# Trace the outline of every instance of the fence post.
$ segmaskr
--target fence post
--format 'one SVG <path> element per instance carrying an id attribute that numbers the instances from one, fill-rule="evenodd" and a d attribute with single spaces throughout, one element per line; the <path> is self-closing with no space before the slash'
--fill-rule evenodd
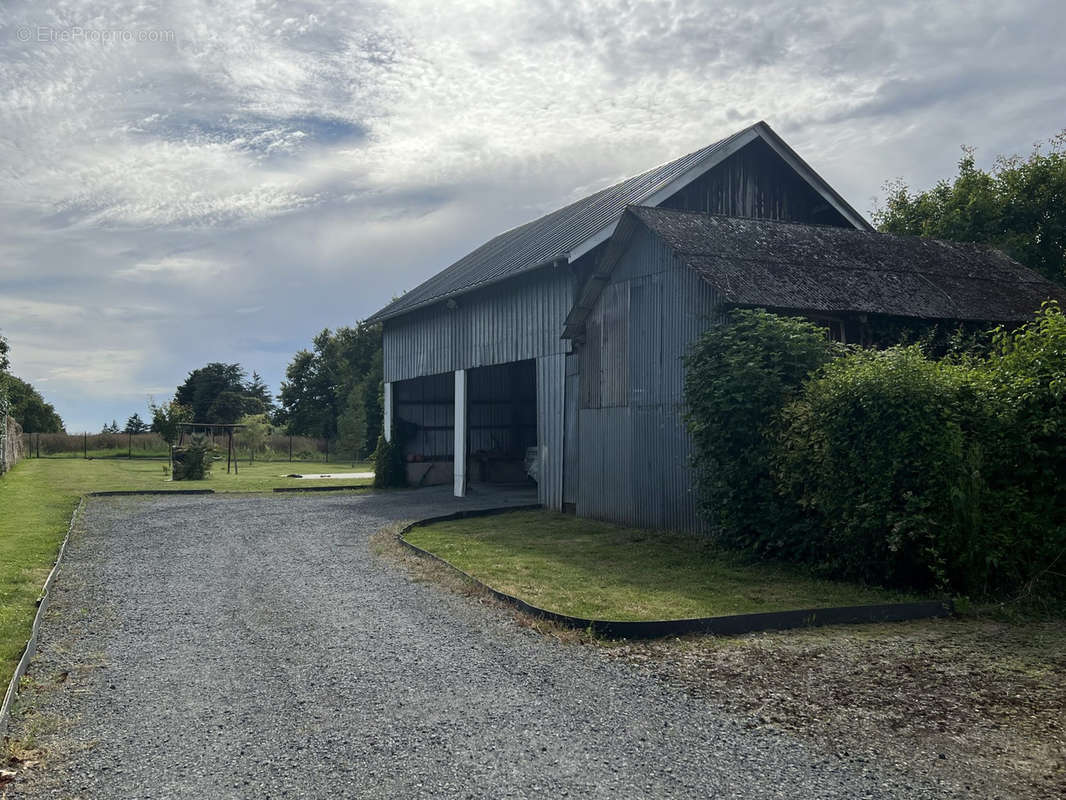
<path id="1" fill-rule="evenodd" d="M 36 438 L 36 458 L 40 459 L 40 434 L 38 431 Z"/>
<path id="2" fill-rule="evenodd" d="M 329 457 L 328 445 L 329 441 L 327 436 L 325 439 L 325 463 L 329 464 L 328 463 L 328 455 Z"/>
<path id="3" fill-rule="evenodd" d="M 132 432 L 128 432 L 128 459 L 132 459 Z"/>
<path id="4" fill-rule="evenodd" d="M 83 458 L 87 461 L 87 432 L 83 432 Z"/>

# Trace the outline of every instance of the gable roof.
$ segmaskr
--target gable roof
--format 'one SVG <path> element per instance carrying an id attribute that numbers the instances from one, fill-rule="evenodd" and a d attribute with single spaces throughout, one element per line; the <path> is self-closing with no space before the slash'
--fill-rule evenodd
<path id="1" fill-rule="evenodd" d="M 382 321 L 559 261 L 572 262 L 609 238 L 627 206 L 636 204 L 655 206 L 755 139 L 762 139 L 855 228 L 871 229 L 870 224 L 816 173 L 764 122 L 759 122 L 709 146 L 597 192 L 540 218 L 498 235 L 371 316 L 369 322 Z"/>
<path id="2" fill-rule="evenodd" d="M 645 227 L 667 243 L 678 258 L 712 285 L 726 304 L 823 313 L 869 313 L 926 319 L 993 322 L 1011 322 L 1028 320 L 1047 298 L 1066 303 L 1066 290 L 989 246 L 830 227 L 711 215 L 657 208 L 631 207 L 621 222 L 595 274 L 591 276 L 566 323 L 565 339 L 576 335 L 636 230 Z"/>

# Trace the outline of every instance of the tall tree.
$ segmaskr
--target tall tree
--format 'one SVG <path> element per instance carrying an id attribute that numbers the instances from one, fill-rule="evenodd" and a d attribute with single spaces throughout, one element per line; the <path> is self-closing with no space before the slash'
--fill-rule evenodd
<path id="1" fill-rule="evenodd" d="M 51 404 L 46 403 L 38 391 L 31 384 L 9 374 L 6 378 L 6 390 L 10 404 L 9 414 L 22 425 L 25 433 L 55 433 L 64 431 L 64 423 Z"/>
<path id="2" fill-rule="evenodd" d="M 142 420 L 138 413 L 135 413 L 128 418 L 123 432 L 129 434 L 140 434 L 148 431 L 150 426 Z"/>
<path id="3" fill-rule="evenodd" d="M 990 172 L 976 167 L 973 148 L 966 148 L 958 164 L 958 173 L 952 181 L 943 180 L 928 190 L 913 192 L 903 180 L 885 185 L 888 195 L 885 206 L 875 211 L 874 218 L 881 231 L 989 244 L 1001 249 L 1023 264 L 1060 283 L 1066 283 L 1066 130 L 1049 140 L 1047 148 L 1037 145 L 1027 158 L 1016 156 L 996 158 Z"/>
<path id="4" fill-rule="evenodd" d="M 353 462 L 364 456 L 367 451 L 367 425 L 365 395 L 366 389 L 364 383 L 360 382 L 351 389 L 347 398 L 344 410 L 338 419 L 338 431 L 342 453 L 351 455 Z"/>
<path id="5" fill-rule="evenodd" d="M 221 421 L 211 417 L 211 407 L 223 393 L 229 392 L 243 395 L 245 374 L 240 364 L 226 364 L 218 362 L 212 362 L 201 368 L 191 371 L 182 385 L 177 388 L 174 398 L 175 402 L 192 410 L 194 422 L 209 423 Z"/>
<path id="6" fill-rule="evenodd" d="M 9 345 L 5 337 L 0 334 L 0 373 L 6 373 L 9 367 Z"/>
<path id="7" fill-rule="evenodd" d="M 273 396 L 265 382 L 257 372 L 253 371 L 251 378 L 245 386 L 245 392 L 248 398 L 248 405 L 247 414 L 252 415 L 270 414 L 274 412 Z"/>
<path id="8" fill-rule="evenodd" d="M 351 327 L 341 327 L 334 332 L 325 329 L 313 339 L 312 349 L 299 351 L 288 366 L 279 397 L 281 408 L 276 419 L 292 434 L 334 438 L 340 434 L 340 420 L 351 408 L 352 393 L 358 386 L 366 423 L 365 440 L 362 452 L 371 452 L 380 432 L 381 404 L 381 327 L 361 322 Z"/>

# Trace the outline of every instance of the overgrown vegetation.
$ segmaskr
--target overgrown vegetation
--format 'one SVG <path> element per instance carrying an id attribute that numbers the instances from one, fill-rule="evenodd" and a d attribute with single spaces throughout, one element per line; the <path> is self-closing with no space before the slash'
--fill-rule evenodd
<path id="1" fill-rule="evenodd" d="M 723 545 L 750 548 L 767 555 L 784 555 L 785 533 L 798 525 L 797 512 L 777 491 L 770 472 L 771 428 L 785 404 L 799 392 L 806 377 L 841 351 L 838 345 L 827 340 L 825 329 L 803 319 L 776 316 L 760 310 L 737 310 L 731 314 L 729 324 L 708 329 L 687 357 L 685 391 L 687 424 L 699 457 L 695 462 L 701 507 L 712 522 Z"/>
<path id="2" fill-rule="evenodd" d="M 958 173 L 952 181 L 942 181 L 929 190 L 914 192 L 902 181 L 888 185 L 887 204 L 874 215 L 881 231 L 989 244 L 1003 250 L 1023 264 L 1060 283 L 1066 283 L 1066 130 L 1049 140 L 1047 151 L 1038 145 L 1027 158 L 998 156 L 989 172 L 976 167 L 974 151 L 966 147 L 958 166 Z"/>
<path id="3" fill-rule="evenodd" d="M 933 361 L 917 346 L 899 346 L 880 351 L 848 349 L 816 366 L 805 381 L 764 354 L 768 346 L 785 348 L 785 364 L 794 364 L 797 342 L 808 342 L 813 332 L 802 323 L 759 312 L 737 312 L 736 324 L 707 333 L 691 356 L 687 390 L 701 497 L 720 540 L 764 555 L 812 563 L 828 574 L 881 584 L 941 590 L 982 599 L 1017 597 L 1061 601 L 1065 595 L 1062 564 L 1066 559 L 1066 501 L 1059 485 L 1066 469 L 1066 319 L 1056 304 L 1048 303 L 1032 322 L 1013 331 L 997 330 L 990 355 Z M 740 496 L 745 515 L 718 506 Z M 781 402 L 759 392 L 762 387 L 778 387 Z M 734 457 L 728 454 L 737 436 L 746 436 Z"/>

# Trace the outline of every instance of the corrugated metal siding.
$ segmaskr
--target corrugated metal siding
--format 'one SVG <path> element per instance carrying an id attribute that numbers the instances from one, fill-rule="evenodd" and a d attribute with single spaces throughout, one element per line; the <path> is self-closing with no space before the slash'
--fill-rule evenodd
<path id="1" fill-rule="evenodd" d="M 464 295 L 453 310 L 441 304 L 385 322 L 383 338 L 385 381 L 399 381 L 426 375 L 493 365 L 567 352 L 570 343 L 559 338 L 573 295 L 573 275 L 567 268 L 547 268 L 515 279 L 500 287 Z"/>
<path id="2" fill-rule="evenodd" d="M 538 496 L 542 505 L 553 510 L 561 510 L 563 501 L 564 443 L 564 417 L 566 374 L 566 355 L 561 353 L 537 358 L 537 408 L 538 438 L 541 460 Z"/>
<path id="3" fill-rule="evenodd" d="M 684 353 L 704 329 L 718 319 L 718 300 L 713 291 L 696 273 L 677 262 L 669 248 L 646 231 L 636 236 L 629 251 L 617 267 L 611 281 L 628 285 L 628 407 L 581 409 L 579 419 L 578 514 L 632 525 L 694 531 L 702 530 L 692 486 L 691 443 L 683 422 Z M 583 367 L 593 357 L 582 351 Z M 610 286 L 605 289 L 600 302 L 610 294 Z M 590 320 L 601 312 L 598 308 L 590 316 Z"/>
<path id="4" fill-rule="evenodd" d="M 418 379 L 394 383 L 393 387 L 396 419 L 401 423 L 410 423 L 409 431 L 413 431 L 406 442 L 406 453 L 419 454 L 429 457 L 454 456 L 454 380 L 452 372 L 446 374 L 426 376 Z"/>

